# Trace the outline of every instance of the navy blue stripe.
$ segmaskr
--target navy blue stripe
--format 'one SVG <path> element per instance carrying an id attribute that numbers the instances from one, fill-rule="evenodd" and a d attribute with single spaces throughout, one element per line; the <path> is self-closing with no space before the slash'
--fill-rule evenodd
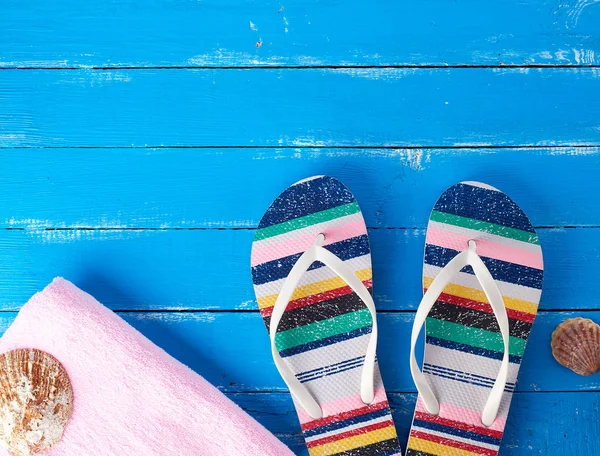
<path id="1" fill-rule="evenodd" d="M 425 363 L 423 367 L 428 367 L 433 369 L 437 369 L 443 371 L 451 372 L 459 374 L 470 375 L 468 376 L 475 377 L 487 381 L 495 382 L 495 379 L 475 374 L 457 370 L 449 368 L 442 366 Z M 507 386 L 508 385 L 516 386 L 516 383 L 510 382 L 506 382 Z"/>
<path id="2" fill-rule="evenodd" d="M 423 372 L 427 371 L 431 373 L 441 373 L 445 375 L 452 376 L 455 378 L 470 379 L 479 383 L 489 385 L 493 385 L 495 380 L 488 380 L 481 377 L 477 378 L 468 373 L 460 372 L 454 372 L 441 369 L 431 365 L 423 365 Z"/>
<path id="3" fill-rule="evenodd" d="M 323 371 L 327 371 L 333 369 L 337 367 L 343 367 L 347 364 L 352 364 L 358 361 L 362 361 L 365 359 L 364 355 L 362 356 L 358 356 L 355 358 L 348 359 L 344 361 L 340 361 L 339 363 L 329 364 L 326 366 L 318 367 L 317 369 L 313 369 L 296 374 L 296 378 L 300 381 L 300 378 L 310 375 L 319 373 Z"/>
<path id="4" fill-rule="evenodd" d="M 312 429 L 304 431 L 304 436 L 309 437 L 340 429 L 352 425 L 365 422 L 389 415 L 390 413 L 390 409 L 386 407 L 386 408 L 340 421 L 329 424 Z"/>
<path id="5" fill-rule="evenodd" d="M 429 374 L 434 375 L 437 377 L 448 379 L 464 383 L 491 389 L 493 385 L 478 382 L 474 381 L 468 381 L 468 380 L 447 374 L 443 374 L 438 372 L 433 371 L 430 369 L 423 369 L 423 372 Z"/>
<path id="6" fill-rule="evenodd" d="M 495 280 L 538 289 L 542 289 L 543 274 L 543 270 L 533 268 L 486 257 L 481 257 L 484 263 L 489 270 Z M 443 267 L 447 265 L 459 252 L 455 250 L 427 244 L 425 250 L 425 263 L 434 266 Z M 468 266 L 461 271 L 474 275 L 472 268 Z"/>
<path id="7" fill-rule="evenodd" d="M 298 253 L 280 259 L 274 260 L 252 267 L 252 275 L 254 284 L 259 285 L 287 277 L 302 253 Z M 344 261 L 370 253 L 369 243 L 367 234 L 358 236 L 325 246 L 325 248 Z M 325 266 L 319 262 L 315 262 L 308 270 L 312 270 Z"/>
<path id="8" fill-rule="evenodd" d="M 502 192 L 487 189 L 463 184 L 457 184 L 444 192 L 434 206 L 434 210 L 473 219 L 484 221 L 525 231 L 535 233 L 533 226 L 528 218 L 515 202 Z"/>
<path id="9" fill-rule="evenodd" d="M 502 360 L 503 356 L 503 352 L 498 352 L 465 344 L 462 344 L 429 336 L 426 336 L 426 343 L 428 344 L 438 346 L 454 350 L 486 357 L 491 359 Z M 509 362 L 516 364 L 521 364 L 521 357 L 513 355 L 509 355 Z"/>
<path id="10" fill-rule="evenodd" d="M 414 419 L 413 425 L 427 429 L 464 438 L 489 444 L 499 446 L 502 440 L 493 437 L 479 434 L 475 432 L 467 431 L 439 424 L 417 419 Z"/>
<path id="11" fill-rule="evenodd" d="M 369 326 L 326 338 L 287 349 L 280 352 L 280 356 L 283 358 L 312 350 L 318 348 L 354 338 L 359 337 L 365 334 L 369 334 L 372 330 L 372 326 L 370 324 Z"/>
<path id="12" fill-rule="evenodd" d="M 342 205 L 354 202 L 355 199 L 351 192 L 340 182 L 328 176 L 324 176 L 292 186 L 285 190 L 272 204 L 267 210 L 260 222 L 258 228 L 260 229 L 277 224 Z"/>
<path id="13" fill-rule="evenodd" d="M 361 367 L 363 364 L 363 362 L 357 362 L 352 365 L 346 366 L 343 368 L 338 368 L 337 370 L 321 373 L 323 374 L 316 374 L 315 376 L 303 379 L 299 382 L 303 383 L 326 377 L 347 371 L 357 368 Z"/>
<path id="14" fill-rule="evenodd" d="M 442 372 L 429 368 L 423 368 L 423 372 L 439 377 L 477 386 L 484 387 L 490 389 L 493 387 L 494 382 L 488 383 L 478 380 L 455 374 L 446 373 Z M 506 386 L 505 387 L 504 391 L 510 393 L 514 391 L 514 387 Z"/>
<path id="15" fill-rule="evenodd" d="M 451 372 L 428 365 L 423 367 L 423 371 L 426 371 L 433 374 L 437 374 L 437 373 L 452 377 L 453 378 L 458 378 L 467 380 L 471 380 L 485 386 L 493 386 L 495 380 L 483 380 L 485 379 L 471 377 L 468 373 L 463 373 Z"/>

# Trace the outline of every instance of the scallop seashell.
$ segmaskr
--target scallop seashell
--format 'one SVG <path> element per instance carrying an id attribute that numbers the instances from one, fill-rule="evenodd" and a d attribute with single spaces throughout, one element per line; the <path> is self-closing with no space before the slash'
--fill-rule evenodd
<path id="1" fill-rule="evenodd" d="M 578 317 L 577 318 L 569 319 L 558 325 L 552 335 L 552 343 L 551 341 L 552 352 L 556 360 L 564 366 L 583 376 L 588 376 L 600 371 L 600 326 L 591 320 Z"/>
<path id="2" fill-rule="evenodd" d="M 53 357 L 43 351 L 32 349 L 18 349 L 0 355 L 0 445 L 4 446 L 12 456 L 31 456 L 53 447 L 61 438 L 72 412 L 73 394 L 71 383 L 62 365 Z"/>

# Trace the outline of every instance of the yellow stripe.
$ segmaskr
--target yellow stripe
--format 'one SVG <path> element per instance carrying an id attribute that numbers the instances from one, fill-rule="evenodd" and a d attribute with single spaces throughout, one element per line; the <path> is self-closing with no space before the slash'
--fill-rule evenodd
<path id="1" fill-rule="evenodd" d="M 446 456 L 450 455 L 455 456 L 472 456 L 480 454 L 450 446 L 444 445 L 426 440 L 415 437 L 410 437 L 408 448 L 412 450 L 428 453 L 433 455 Z"/>
<path id="2" fill-rule="evenodd" d="M 362 434 L 357 435 L 311 448 L 309 450 L 310 456 L 325 456 L 335 454 L 387 440 L 398 437 L 397 436 L 395 428 L 392 424 L 391 426 Z"/>
<path id="3" fill-rule="evenodd" d="M 446 286 L 444 293 L 463 298 L 485 303 L 489 303 L 484 291 L 471 288 L 456 284 L 451 283 Z M 537 312 L 538 304 L 531 302 L 506 296 L 503 296 L 503 298 L 506 308 L 513 310 L 535 315 Z M 434 278 L 424 277 L 424 287 L 429 288 Z"/>
<path id="4" fill-rule="evenodd" d="M 309 284 L 297 288 L 293 294 L 291 300 L 295 300 L 322 293 L 346 286 L 348 285 L 342 278 L 338 277 L 333 278 Z M 278 293 L 258 298 L 258 304 L 260 309 L 271 307 L 275 304 L 278 294 Z M 363 282 L 372 278 L 372 268 L 366 268 L 355 272 L 358 278 Z"/>

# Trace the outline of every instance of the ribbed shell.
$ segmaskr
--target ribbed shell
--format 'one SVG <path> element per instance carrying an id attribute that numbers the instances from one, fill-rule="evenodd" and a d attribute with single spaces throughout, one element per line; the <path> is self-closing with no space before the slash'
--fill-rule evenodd
<path id="1" fill-rule="evenodd" d="M 70 381 L 62 365 L 53 357 L 43 351 L 32 349 L 18 349 L 0 355 L 0 445 L 4 445 L 13 456 L 31 456 L 51 448 L 62 438 L 63 432 L 72 413 L 73 395 Z"/>
<path id="2" fill-rule="evenodd" d="M 583 376 L 588 376 L 600 371 L 600 326 L 591 320 L 579 317 L 571 319 L 567 319 L 556 328 L 552 335 L 552 352 L 556 360 L 564 366 Z"/>

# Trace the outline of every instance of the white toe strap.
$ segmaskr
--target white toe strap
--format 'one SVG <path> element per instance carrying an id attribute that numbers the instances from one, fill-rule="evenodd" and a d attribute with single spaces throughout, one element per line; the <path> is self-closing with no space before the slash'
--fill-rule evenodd
<path id="1" fill-rule="evenodd" d="M 291 393 L 314 420 L 322 417 L 322 409 L 306 388 L 297 378 L 281 357 L 276 347 L 275 340 L 279 324 L 289 302 L 302 276 L 315 261 L 319 261 L 331 269 L 349 285 L 365 304 L 372 316 L 372 330 L 368 345 L 361 376 L 360 392 L 362 401 L 366 404 L 372 403 L 374 399 L 374 369 L 377 341 L 377 327 L 375 306 L 371 294 L 362 282 L 342 260 L 321 245 L 325 238 L 323 234 L 319 234 L 314 244 L 300 256 L 290 272 L 276 300 L 271 317 L 269 329 L 272 355 L 276 366 Z"/>
<path id="2" fill-rule="evenodd" d="M 497 415 L 507 380 L 509 364 L 509 324 L 506 310 L 501 292 L 489 271 L 481 259 L 477 254 L 475 241 L 470 240 L 468 249 L 455 256 L 440 272 L 433 281 L 424 295 L 417 311 L 414 322 L 411 337 L 410 367 L 412 376 L 420 396 L 428 412 L 434 415 L 439 415 L 439 403 L 426 378 L 419 368 L 415 356 L 415 346 L 420 332 L 430 311 L 440 295 L 455 274 L 469 264 L 472 268 L 488 299 L 500 328 L 504 346 L 504 352 L 499 372 L 482 413 L 482 423 L 487 427 L 491 426 Z"/>

